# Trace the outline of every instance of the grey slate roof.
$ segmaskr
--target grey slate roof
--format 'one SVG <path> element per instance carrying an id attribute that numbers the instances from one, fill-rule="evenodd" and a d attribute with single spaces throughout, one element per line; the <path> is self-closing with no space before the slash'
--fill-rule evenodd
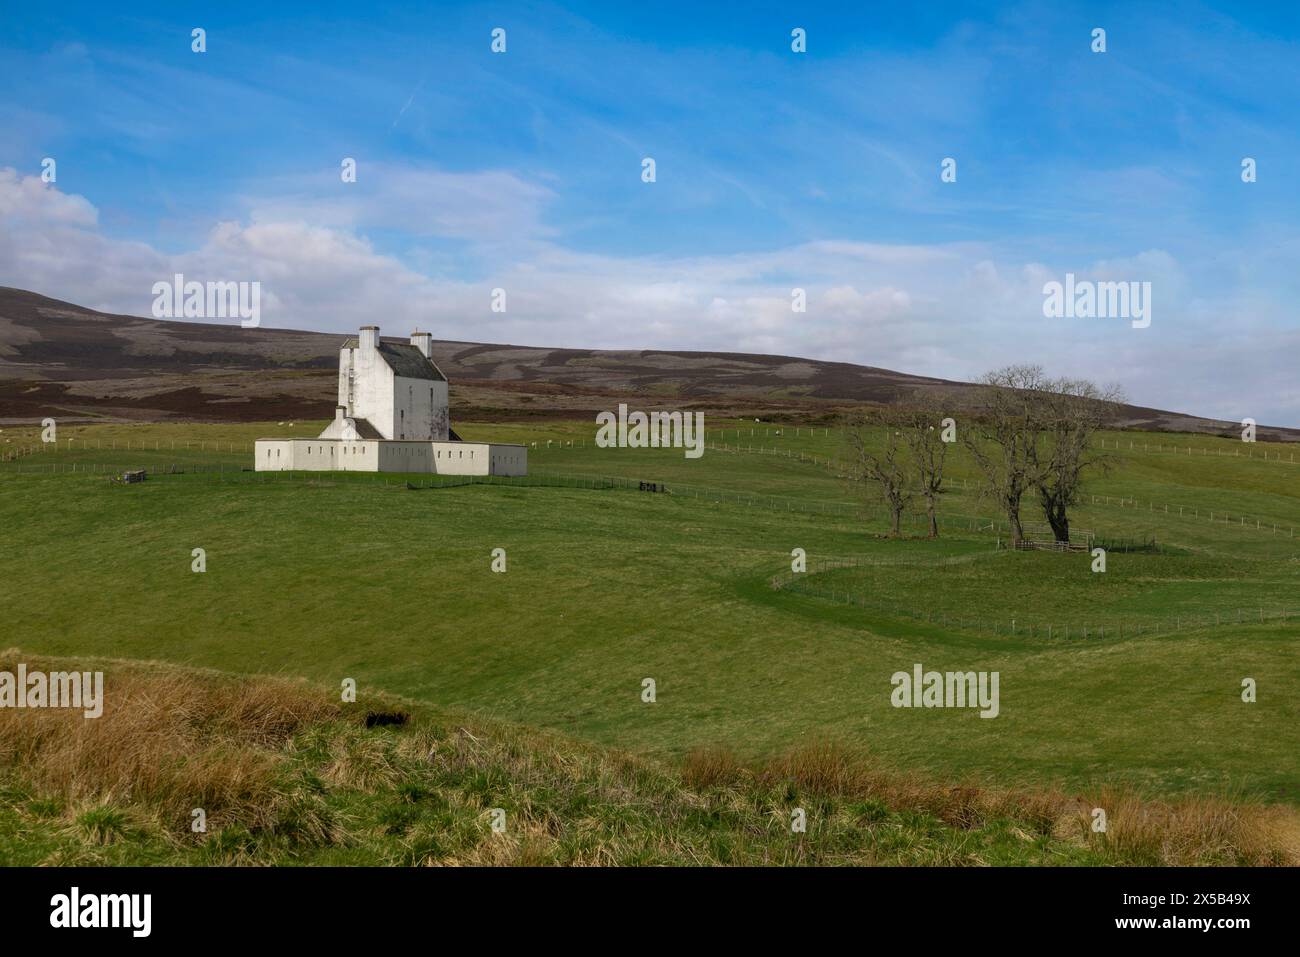
<path id="1" fill-rule="evenodd" d="M 383 439 L 383 435 L 367 420 L 362 418 L 353 418 L 353 422 L 359 438 L 362 439 Z"/>
<path id="2" fill-rule="evenodd" d="M 378 349 L 380 354 L 393 371 L 396 376 L 407 378 L 446 381 L 445 377 L 433 362 L 425 357 L 417 347 L 408 343 L 392 343 L 381 340 Z M 345 341 L 343 348 L 358 348 L 358 339 L 354 337 Z"/>

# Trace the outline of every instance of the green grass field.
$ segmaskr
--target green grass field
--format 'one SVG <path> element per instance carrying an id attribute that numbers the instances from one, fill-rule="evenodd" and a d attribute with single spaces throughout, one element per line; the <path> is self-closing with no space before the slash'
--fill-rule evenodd
<path id="1" fill-rule="evenodd" d="M 487 485 L 407 490 L 403 477 L 258 476 L 242 446 L 261 435 L 317 434 L 320 422 L 280 426 L 92 426 L 61 429 L 59 447 L 0 464 L 0 578 L 8 644 L 36 654 L 154 659 L 239 673 L 302 676 L 330 687 L 354 677 L 363 694 L 386 693 L 668 759 L 714 744 L 755 760 L 828 739 L 860 746 L 894 768 L 1006 785 L 1131 786 L 1155 795 L 1216 794 L 1300 805 L 1300 539 L 1300 469 L 1287 451 L 1201 437 L 1107 435 L 1122 446 L 1118 468 L 1090 483 L 1072 524 L 1109 537 L 1156 537 L 1160 553 L 1111 554 L 1105 575 L 1091 573 L 1089 555 L 999 552 L 993 508 L 976 495 L 973 465 L 956 452 L 941 540 L 887 540 L 879 513 L 824 462 L 844 452 L 836 432 L 731 422 L 708 439 L 729 446 L 688 461 L 679 450 L 597 450 L 591 424 L 457 426 L 464 438 L 527 442 L 533 473 L 665 481 L 675 495 L 614 489 Z M 1001 672 L 1001 715 L 984 721 L 973 711 L 894 709 L 890 676 L 919 662 L 927 669 Z M 856 597 L 856 605 L 770 587 L 798 547 L 817 559 L 858 559 L 859 567 L 811 577 Z M 1036 628 L 1104 625 L 1104 636 L 1048 638 Z M 105 475 L 129 467 L 150 468 L 149 482 L 112 485 Z M 4 431 L 7 450 L 33 444 L 29 429 Z M 506 548 L 508 572 L 491 572 L 491 551 Z M 1257 681 L 1258 702 L 1241 701 L 1242 678 Z M 207 572 L 191 572 L 193 548 L 206 549 Z M 644 678 L 657 682 L 656 703 L 640 699 Z"/>

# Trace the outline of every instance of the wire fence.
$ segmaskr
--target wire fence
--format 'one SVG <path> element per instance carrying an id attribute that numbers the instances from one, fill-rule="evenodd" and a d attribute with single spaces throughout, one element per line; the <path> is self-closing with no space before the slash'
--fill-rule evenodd
<path id="1" fill-rule="evenodd" d="M 718 451 L 785 456 L 843 470 L 845 463 L 832 456 L 762 444 L 769 441 L 822 437 L 829 438 L 832 430 L 838 437 L 846 434 L 842 428 L 795 426 L 755 426 L 706 429 L 703 434 L 706 448 Z M 8 450 L 0 454 L 0 461 L 43 452 L 94 449 L 153 450 L 179 450 L 253 452 L 253 441 L 191 440 L 107 440 L 70 437 L 66 439 Z M 1270 451 L 1267 445 L 1280 443 L 1235 442 L 1232 449 L 1187 446 L 1146 441 L 1111 439 L 1104 437 L 1097 438 L 1096 449 L 1169 454 L 1178 456 L 1241 459 L 1297 465 L 1295 447 Z M 524 443 L 535 449 L 587 448 L 595 443 L 582 438 L 543 438 Z M 735 444 L 727 443 L 728 437 L 735 439 Z"/>
<path id="2" fill-rule="evenodd" d="M 1100 537 L 1093 539 L 1090 544 L 1094 547 L 1100 547 L 1108 553 L 1127 553 L 1156 552 L 1160 550 L 1155 535 L 1147 537 L 1137 538 L 1127 536 L 1111 537 Z"/>
<path id="3" fill-rule="evenodd" d="M 1220 629 L 1275 622 L 1288 623 L 1300 620 L 1300 610 L 1283 607 L 1256 607 L 1207 612 L 1191 612 L 1170 617 L 1131 618 L 1099 616 L 1094 620 L 1030 621 L 1020 618 L 950 613 L 931 609 L 923 610 L 873 598 L 849 579 L 836 580 L 827 575 L 838 571 L 884 567 L 894 563 L 859 558 L 814 560 L 805 572 L 784 571 L 770 578 L 770 585 L 774 589 L 864 609 L 890 618 L 920 622 L 953 630 L 1013 638 L 1026 638 L 1053 641 L 1118 639 Z"/>
<path id="4" fill-rule="evenodd" d="M 1134 497 L 1089 494 L 1087 504 L 1141 510 L 1144 504 L 1148 513 L 1159 513 L 1200 520 L 1204 511 L 1206 520 L 1223 524 L 1234 524 L 1275 535 L 1281 534 L 1295 538 L 1295 524 L 1252 516 L 1232 509 L 1214 508 L 1138 499 Z M 804 453 L 795 454 L 788 450 L 769 450 L 742 446 L 713 445 L 708 447 L 714 450 L 733 453 L 780 454 L 822 467 L 843 478 L 849 478 L 849 473 L 844 463 L 832 458 L 822 458 Z M 949 480 L 949 491 L 959 488 L 964 492 L 973 487 L 963 476 Z"/>
<path id="5" fill-rule="evenodd" d="M 1236 509 L 1143 500 L 1130 496 L 1089 494 L 1085 497 L 1088 505 L 1114 507 L 1207 521 L 1218 524 L 1231 524 L 1276 536 L 1295 537 L 1295 524 L 1245 513 Z M 141 451 L 253 452 L 253 444 L 207 440 L 180 442 L 113 440 L 106 444 L 97 439 L 94 443 L 70 438 L 64 450 L 83 451 L 87 449 Z M 842 478 L 850 477 L 844 463 L 835 458 L 802 451 L 740 444 L 719 443 L 706 444 L 707 449 L 735 454 L 754 454 L 778 456 L 823 468 Z M 20 473 L 33 468 L 51 473 L 85 471 L 113 471 L 110 467 L 83 463 L 23 462 L 22 458 L 34 458 L 39 452 L 60 450 L 54 442 L 5 452 L 0 461 L 13 462 Z M 988 531 L 1009 536 L 1009 526 L 1004 520 L 969 514 L 946 513 L 947 528 L 959 528 L 979 522 L 994 524 Z M 530 447 L 557 450 L 586 447 L 586 440 L 539 440 L 530 443 Z M 845 503 L 799 507 L 787 503 L 785 510 L 829 514 L 827 507 L 839 507 L 861 515 L 862 507 Z M 979 489 L 963 477 L 948 479 L 949 491 Z M 189 472 L 214 468 L 228 472 L 235 470 L 235 465 L 204 466 L 186 463 L 183 468 Z M 903 521 L 911 527 L 926 523 L 925 516 L 908 512 Z M 745 494 L 704 489 L 706 493 L 724 495 L 727 502 Z M 1137 449 L 1154 451 L 1172 447 L 1143 443 Z M 1024 530 L 1031 533 L 1047 527 L 1026 522 Z M 775 437 L 783 434 L 784 429 L 768 429 Z M 740 439 L 744 430 L 722 430 L 724 432 L 735 431 Z M 970 527 L 969 531 L 986 530 Z"/>
<path id="6" fill-rule="evenodd" d="M 1248 516 L 1244 513 L 1220 508 L 1213 509 L 1196 506 L 1140 500 L 1132 497 L 1090 495 L 1090 504 L 1112 506 L 1197 520 L 1203 519 L 1216 524 L 1228 524 L 1295 538 L 1295 525 L 1284 522 L 1279 523 L 1271 519 Z M 1148 505 L 1145 511 L 1140 507 L 1144 504 Z"/>
<path id="7" fill-rule="evenodd" d="M 241 453 L 254 454 L 254 443 L 211 440 L 185 441 L 179 443 L 175 441 L 115 440 L 104 441 L 98 440 L 68 439 L 30 446 L 21 446 L 0 452 L 0 461 L 13 462 L 47 453 L 99 451 L 192 451 L 236 454 Z"/>
<path id="8" fill-rule="evenodd" d="M 1213 450 L 1203 446 L 1196 450 L 1193 446 L 1167 445 L 1162 443 L 1138 442 L 1130 438 L 1126 447 L 1121 439 L 1112 441 L 1102 437 L 1099 441 L 1100 448 L 1149 453 L 1162 453 L 1188 457 L 1198 457 L 1229 458 L 1242 458 L 1258 461 L 1275 462 L 1297 465 L 1295 449 L 1271 452 L 1256 442 L 1241 442 L 1240 445 L 1246 446 L 1246 455 L 1241 455 L 1241 448 L 1234 448 L 1230 452 L 1220 447 Z"/>
<path id="9" fill-rule="evenodd" d="M 355 471 L 262 471 L 219 464 L 176 463 L 146 470 L 148 478 L 216 480 L 220 482 L 281 483 L 322 486 L 337 484 L 366 484 L 413 489 L 455 488 L 476 485 L 649 491 L 707 502 L 796 514 L 827 516 L 863 523 L 875 522 L 887 527 L 893 518 L 886 508 L 859 503 L 801 499 L 686 484 L 616 476 L 602 476 L 534 470 L 523 476 L 481 475 L 449 475 Z M 988 516 L 945 511 L 935 515 L 939 530 L 984 534 L 1001 539 L 1010 539 L 1010 526 L 1005 520 Z M 24 474 L 101 476 L 116 479 L 129 470 L 139 471 L 139 464 L 126 468 L 99 463 L 48 462 L 44 463 L 19 463 L 15 470 Z M 926 514 L 907 512 L 900 516 L 900 526 L 928 533 L 929 520 Z M 1052 534 L 1047 523 L 1022 522 L 1023 531 L 1032 534 Z M 1091 539 L 1095 533 L 1090 529 L 1075 528 L 1072 533 Z"/>
<path id="10" fill-rule="evenodd" d="M 224 481 L 288 481 L 324 484 L 331 482 L 371 482 L 383 485 L 410 485 L 417 488 L 436 488 L 475 484 L 506 484 L 582 488 L 639 488 L 643 480 L 621 477 L 566 474 L 536 470 L 525 476 L 459 476 L 354 471 L 304 472 L 254 471 L 248 467 L 224 463 L 179 462 L 150 468 L 151 478 L 163 475 L 210 475 Z M 847 519 L 890 522 L 888 509 L 858 503 L 782 497 L 673 482 L 655 481 L 660 491 L 712 502 L 796 513 L 836 516 Z M 1156 504 L 1126 497 L 1092 495 L 1091 502 L 1133 511 L 1174 515 L 1295 538 L 1295 525 L 1226 511 L 1168 504 L 1157 509 Z M 22 474 L 68 474 L 113 475 L 141 467 L 136 463 L 126 466 L 55 459 L 51 461 L 17 461 L 5 470 Z M 939 530 L 985 533 L 998 538 L 1010 538 L 1010 525 L 1004 518 L 945 510 L 937 514 Z M 912 530 L 928 530 L 928 516 L 910 509 L 900 517 L 900 524 Z M 1026 536 L 1055 536 L 1048 524 L 1026 521 L 1021 524 Z M 1090 541 L 1103 537 L 1096 530 L 1075 526 L 1070 538 Z M 1122 541 L 1116 535 L 1110 541 Z"/>

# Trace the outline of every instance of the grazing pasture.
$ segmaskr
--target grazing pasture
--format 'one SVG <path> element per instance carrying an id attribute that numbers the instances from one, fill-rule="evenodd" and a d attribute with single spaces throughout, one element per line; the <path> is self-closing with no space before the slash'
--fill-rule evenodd
<path id="1" fill-rule="evenodd" d="M 702 747 L 724 747 L 743 760 L 763 760 L 809 743 L 842 742 L 900 770 L 1014 786 L 1130 786 L 1155 795 L 1207 794 L 1300 804 L 1300 559 L 1300 474 L 1279 445 L 1237 456 L 1241 442 L 1139 435 L 1111 474 L 1091 481 L 1073 524 L 1108 537 L 1157 538 L 1159 552 L 1109 555 L 1105 574 L 1092 573 L 1090 555 L 999 550 L 996 512 L 976 495 L 972 464 L 954 452 L 941 539 L 887 539 L 882 515 L 826 462 L 843 453 L 834 430 L 711 422 L 708 452 L 692 462 L 678 450 L 596 449 L 591 424 L 457 426 L 464 438 L 529 442 L 531 481 L 409 489 L 403 476 L 258 475 L 238 446 L 262 435 L 315 434 L 321 424 L 90 426 L 60 429 L 58 447 L 0 464 L 0 567 L 7 644 L 35 654 L 153 659 L 238 673 L 302 677 L 330 687 L 353 677 L 362 695 L 387 693 L 673 760 Z M 941 671 L 999 671 L 1000 716 L 984 721 L 973 711 L 892 708 L 890 676 L 918 664 Z M 809 556 L 808 582 L 853 598 L 838 600 L 771 587 L 798 547 Z M 143 484 L 113 484 L 107 475 L 130 467 L 150 470 Z M 855 567 L 819 573 L 819 559 L 853 559 Z M 638 492 L 637 480 L 663 482 L 668 493 Z M 1241 701 L 1244 678 L 1255 680 L 1259 700 Z M 506 549 L 507 571 L 490 570 L 495 548 Z M 5 430 L 11 449 L 36 435 Z M 204 549 L 206 572 L 191 571 L 195 548 Z M 602 487 L 596 476 L 627 479 L 629 487 Z M 646 678 L 655 680 L 656 701 L 641 700 Z M 1105 625 L 1083 640 L 1078 625 Z"/>

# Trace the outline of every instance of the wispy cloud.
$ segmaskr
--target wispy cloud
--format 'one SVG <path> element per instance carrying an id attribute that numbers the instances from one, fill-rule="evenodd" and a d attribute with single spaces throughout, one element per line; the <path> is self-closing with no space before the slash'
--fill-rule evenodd
<path id="1" fill-rule="evenodd" d="M 1042 263 L 1013 261 L 996 247 L 972 243 L 931 246 L 829 241 L 786 246 L 755 253 L 688 257 L 618 256 L 574 250 L 538 237 L 478 280 L 456 272 L 431 276 L 360 236 L 346 214 L 329 226 L 298 218 L 219 223 L 194 249 L 172 254 L 103 235 L 93 205 L 6 169 L 0 172 L 0 283 L 45 289 L 103 310 L 147 315 L 153 283 L 178 271 L 193 279 L 258 280 L 264 285 L 264 324 L 345 332 L 375 319 L 398 333 L 420 324 L 448 338 L 619 349 L 654 348 L 767 352 L 848 361 L 945 377 L 970 378 L 1012 357 L 1126 386 L 1137 402 L 1226 417 L 1246 415 L 1284 424 L 1300 421 L 1300 397 L 1291 382 L 1300 333 L 1282 328 L 1241 287 L 1210 293 L 1189 280 L 1194 273 L 1164 250 L 1149 250 L 1128 258 L 1073 265 L 1080 279 L 1150 278 L 1157 293 L 1152 328 L 1137 331 L 1121 320 L 1050 320 L 1042 317 L 1042 284 L 1060 273 Z M 507 289 L 507 313 L 489 310 L 492 288 Z M 792 290 L 797 286 L 807 294 L 807 312 L 792 311 Z M 1188 383 L 1214 377 L 1220 387 L 1188 392 Z M 447 181 L 404 170 L 414 183 Z M 389 222 L 369 205 L 370 223 Z M 1224 325 L 1241 331 L 1225 343 Z"/>

